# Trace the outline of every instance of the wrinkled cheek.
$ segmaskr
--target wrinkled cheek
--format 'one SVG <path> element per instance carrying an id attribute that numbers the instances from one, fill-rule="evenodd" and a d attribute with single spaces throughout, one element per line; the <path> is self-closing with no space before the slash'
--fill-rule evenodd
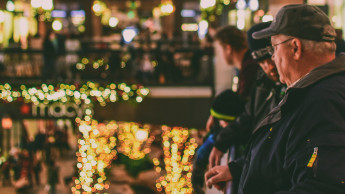
<path id="1" fill-rule="evenodd" d="M 282 61 L 280 61 L 279 59 L 275 61 L 279 77 L 281 82 L 284 83 L 285 83 L 284 78 L 285 78 L 285 74 L 283 65 Z"/>

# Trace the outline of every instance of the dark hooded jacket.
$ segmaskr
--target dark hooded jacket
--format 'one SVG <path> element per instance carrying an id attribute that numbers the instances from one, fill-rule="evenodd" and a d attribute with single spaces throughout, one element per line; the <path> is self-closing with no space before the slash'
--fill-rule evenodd
<path id="1" fill-rule="evenodd" d="M 276 83 L 268 78 L 261 68 L 257 73 L 257 77 L 256 84 L 252 93 L 249 101 L 245 104 L 245 109 L 241 115 L 237 117 L 236 121 L 231 123 L 226 127 L 219 132 L 215 138 L 215 147 L 223 152 L 227 151 L 231 145 L 242 145 L 246 144 L 255 126 L 278 104 L 285 92 L 285 86 L 279 83 Z"/>
<path id="2" fill-rule="evenodd" d="M 271 111 L 254 130 L 249 142 L 249 145 L 239 183 L 239 194 L 275 194 L 302 193 L 345 194 L 345 62 L 345 54 L 340 54 L 336 59 L 313 70 L 299 81 L 292 87 L 288 89 L 286 94 L 278 106 Z M 240 161 L 229 162 L 229 168 L 233 175 L 234 180 L 239 178 Z"/>

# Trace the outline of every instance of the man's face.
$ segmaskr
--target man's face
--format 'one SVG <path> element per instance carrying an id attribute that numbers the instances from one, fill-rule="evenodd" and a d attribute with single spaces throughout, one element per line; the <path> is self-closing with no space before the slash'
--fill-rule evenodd
<path id="1" fill-rule="evenodd" d="M 279 80 L 279 76 L 277 70 L 277 69 L 274 62 L 270 59 L 266 59 L 264 60 L 259 62 L 260 67 L 261 67 L 268 77 L 275 82 L 278 82 Z"/>
<path id="2" fill-rule="evenodd" d="M 292 58 L 293 57 L 291 52 L 288 51 L 292 48 L 289 44 L 291 42 L 288 37 L 281 35 L 271 36 L 271 43 L 273 47 L 274 51 L 273 56 L 272 54 L 272 59 L 275 63 L 279 76 L 281 83 L 285 83 L 290 86 L 291 82 L 290 82 L 292 75 L 291 77 L 291 72 L 289 69 L 289 63 L 291 62 Z"/>

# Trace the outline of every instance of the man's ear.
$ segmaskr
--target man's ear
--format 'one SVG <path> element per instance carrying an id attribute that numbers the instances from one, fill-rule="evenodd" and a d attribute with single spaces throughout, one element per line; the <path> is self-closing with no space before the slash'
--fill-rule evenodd
<path id="1" fill-rule="evenodd" d="M 299 39 L 295 38 L 291 41 L 291 42 L 293 53 L 293 59 L 298 60 L 301 58 L 302 52 L 302 46 L 303 46 L 301 41 Z"/>

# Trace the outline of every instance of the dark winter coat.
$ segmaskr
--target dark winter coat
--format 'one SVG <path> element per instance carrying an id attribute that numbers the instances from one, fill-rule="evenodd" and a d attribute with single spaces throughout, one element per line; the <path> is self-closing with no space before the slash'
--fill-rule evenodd
<path id="1" fill-rule="evenodd" d="M 269 113 L 253 132 L 249 144 L 249 149 L 246 156 L 242 173 L 240 178 L 239 189 L 239 194 L 272 194 L 304 193 L 345 194 L 345 188 L 345 76 L 345 54 L 341 54 L 334 60 L 313 70 L 299 81 L 292 87 L 288 89 L 286 94 L 278 106 Z M 229 164 L 230 171 L 238 169 L 239 165 L 235 161 Z"/>
<path id="2" fill-rule="evenodd" d="M 227 151 L 231 145 L 241 145 L 246 144 L 255 126 L 276 106 L 277 106 L 283 95 L 285 91 L 285 87 L 280 84 L 274 82 L 268 78 L 264 72 L 261 70 L 258 72 L 256 84 L 252 93 L 250 100 L 246 103 L 245 107 L 245 111 L 237 118 L 235 122 L 231 122 L 227 127 L 221 130 L 217 135 L 215 139 L 215 147 L 223 152 Z"/>

